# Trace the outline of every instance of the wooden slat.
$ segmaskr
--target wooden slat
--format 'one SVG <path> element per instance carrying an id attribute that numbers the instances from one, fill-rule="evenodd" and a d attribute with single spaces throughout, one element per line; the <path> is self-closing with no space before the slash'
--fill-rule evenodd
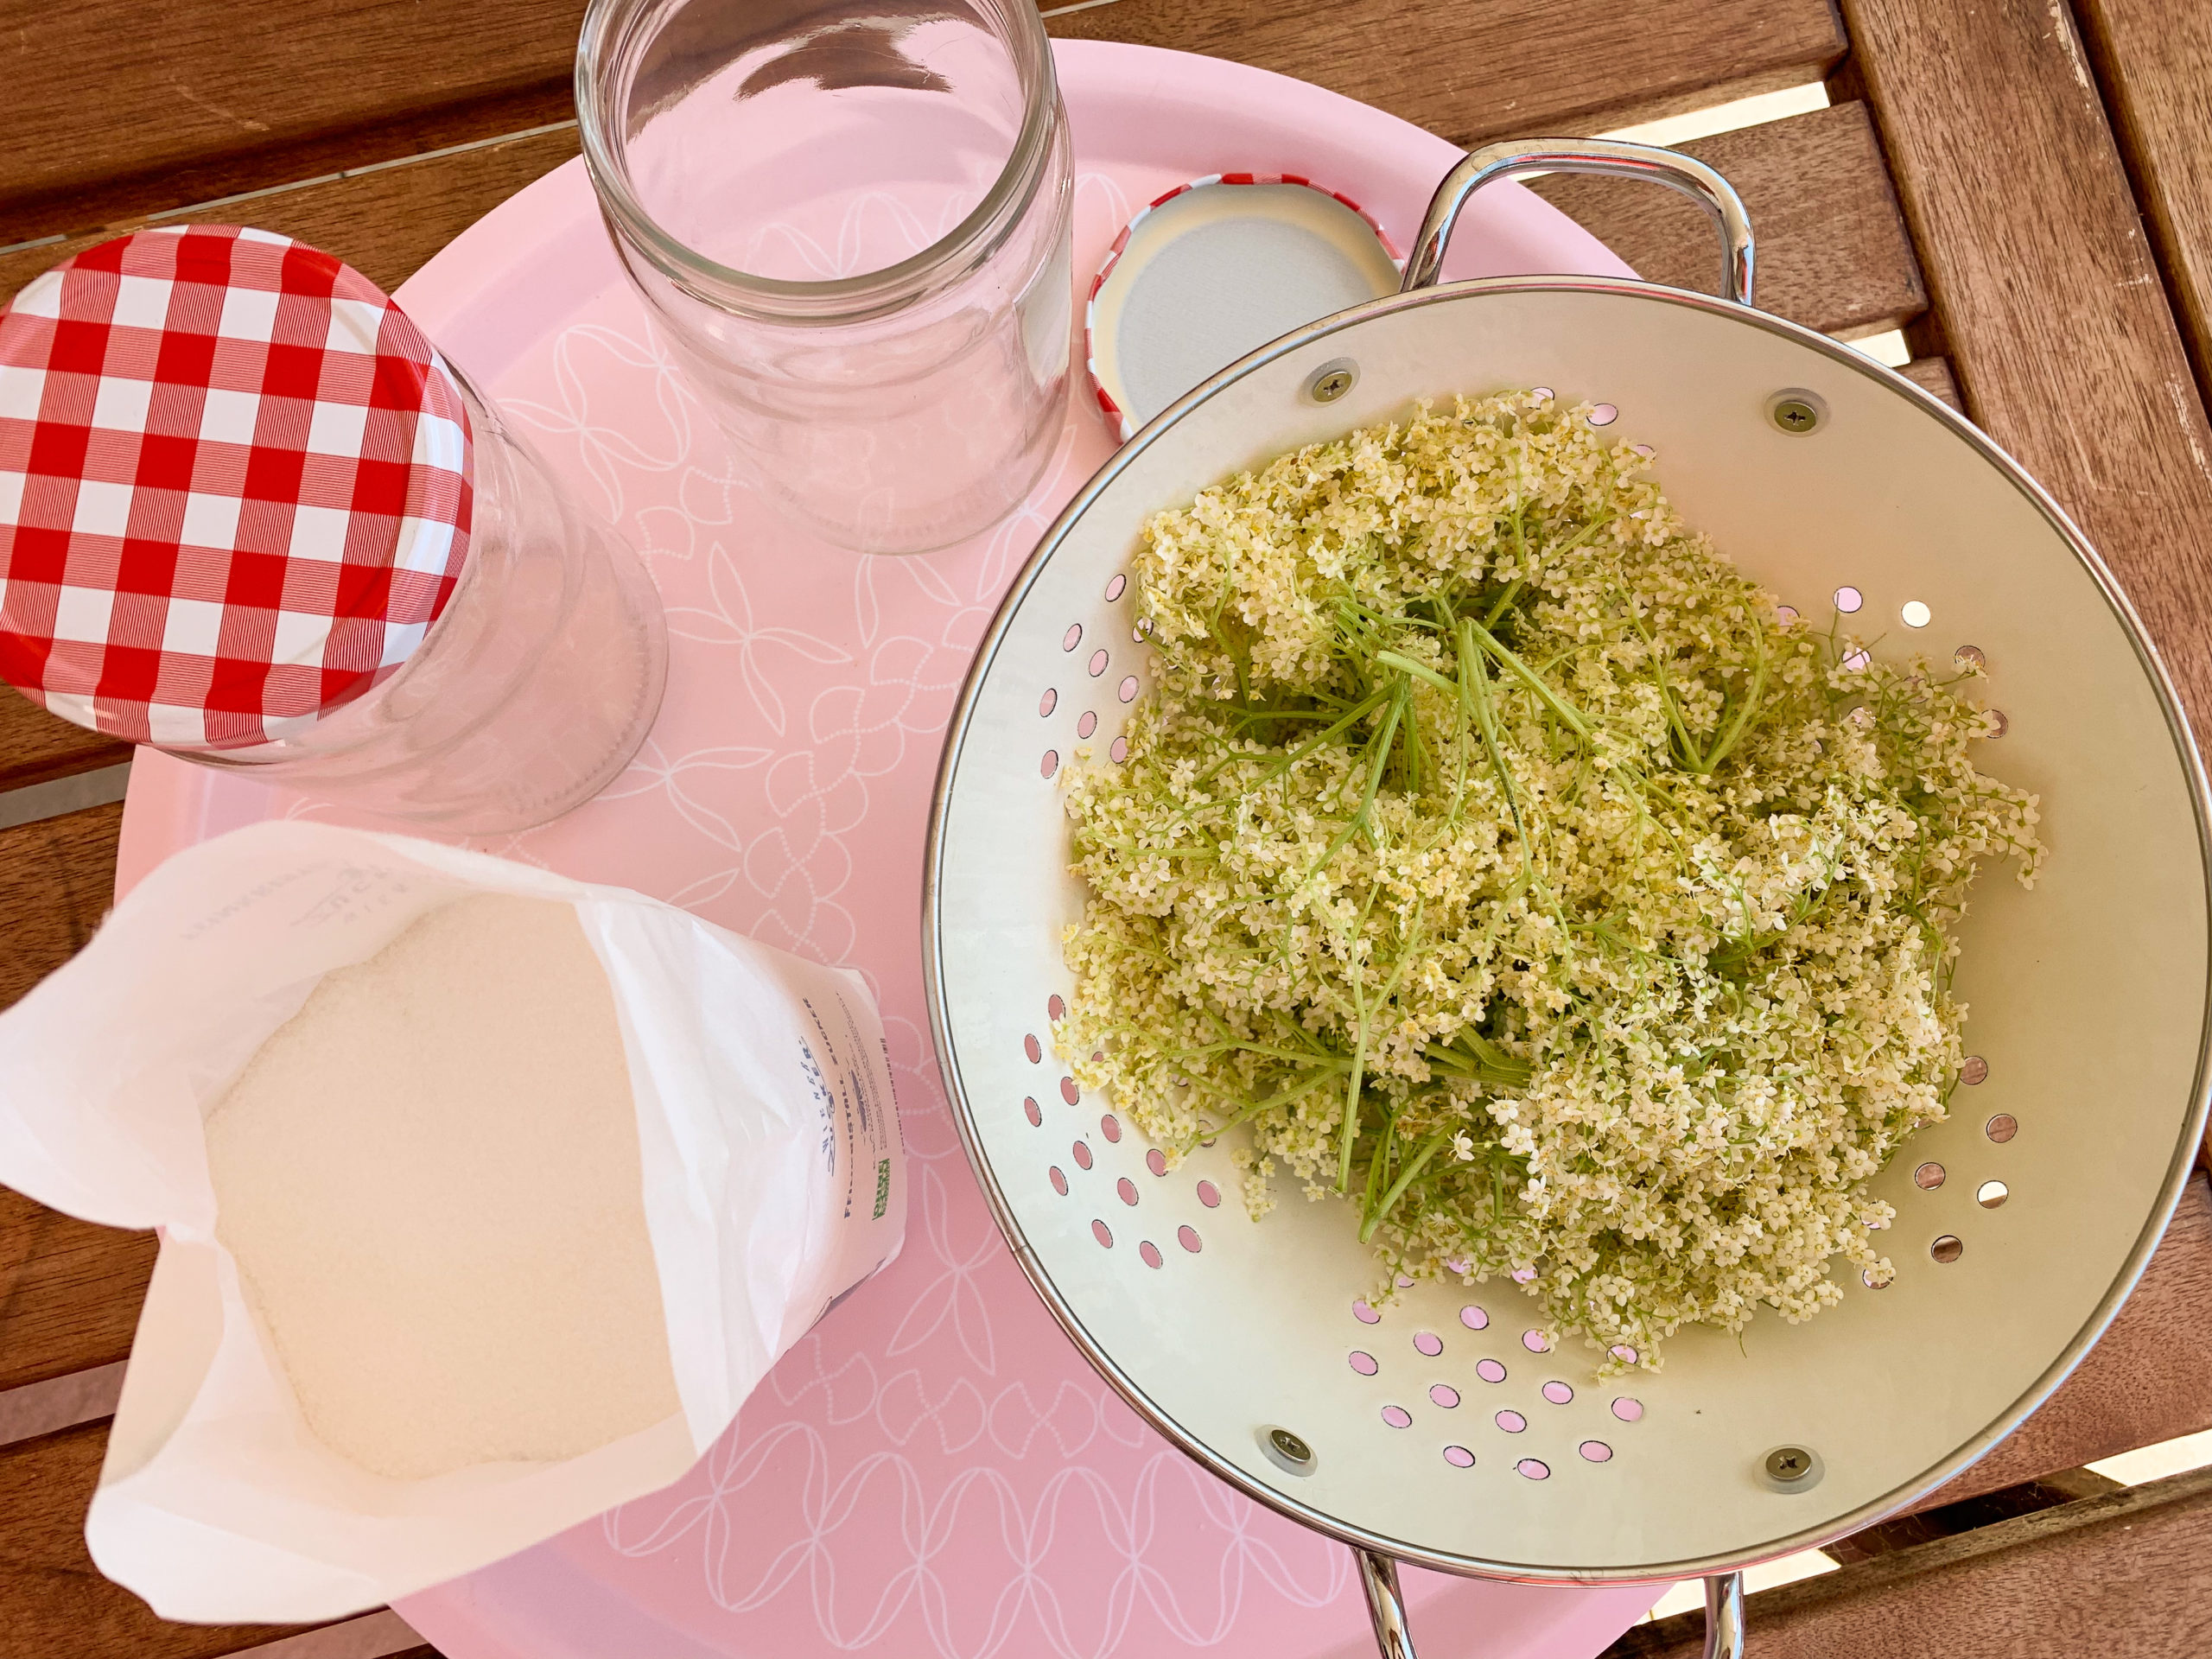
<path id="1" fill-rule="evenodd" d="M 1758 302 L 1763 308 L 1843 339 L 1854 339 L 1901 327 L 1927 309 L 1927 296 L 1866 106 L 1851 103 L 1684 143 L 1680 149 L 1719 169 L 1743 197 L 1758 238 Z M 1712 293 L 1720 264 L 1715 232 L 1703 210 L 1681 194 L 1641 181 L 1560 175 L 1532 181 L 1532 188 L 1589 228 L 1647 280 Z"/>
<path id="2" fill-rule="evenodd" d="M 139 1598 L 99 1575 L 82 1537 L 84 1520 L 105 1451 L 108 1427 L 102 1422 L 0 1449 L 0 1654 L 24 1659 L 207 1659 L 291 1634 L 299 1627 L 191 1625 L 161 1621 Z"/>
<path id="3" fill-rule="evenodd" d="M 10 1005 L 85 944 L 111 902 L 122 807 L 118 802 L 0 830 L 0 1008 Z"/>
<path id="4" fill-rule="evenodd" d="M 346 260 L 389 291 L 467 226 L 527 184 L 578 152 L 575 129 L 568 128 L 264 196 L 236 210 L 252 225 L 293 236 Z M 10 296 L 26 282 L 77 249 L 103 239 L 99 234 L 0 257 L 0 296 Z"/>
<path id="5" fill-rule="evenodd" d="M 127 1357 L 157 1248 L 154 1234 L 104 1228 L 57 1213 L 6 1187 L 0 1187 L 0 1391 L 108 1364 Z"/>
<path id="6" fill-rule="evenodd" d="M 0 687 L 0 791 L 49 780 L 129 760 L 131 746 L 104 736 L 51 715 L 7 687 Z"/>
<path id="7" fill-rule="evenodd" d="M 2212 173 L 2205 161 L 2212 148 L 2212 10 L 2199 0 L 2078 0 L 2075 11 L 2083 28 L 2177 311 L 2181 317 L 2201 387 L 2212 396 Z"/>
<path id="8" fill-rule="evenodd" d="M 584 0 L 291 0 L 266 13 L 220 0 L 92 0 L 92 3 L 35 4 L 16 0 L 0 34 L 0 83 L 8 86 L 10 143 L 0 148 L 0 203 L 60 196 L 105 181 L 204 166 L 217 157 L 267 151 L 448 106 L 560 87 L 569 77 Z"/>
<path id="9" fill-rule="evenodd" d="M 421 113 L 378 118 L 374 123 L 282 146 L 219 155 L 194 165 L 84 183 L 58 194 L 0 202 L 0 246 L 57 237 L 74 237 L 107 226 L 119 231 L 181 207 L 215 203 L 194 216 L 211 223 L 251 218 L 251 195 L 368 167 L 474 144 L 574 120 L 571 86 L 565 77 L 558 82 Z"/>
<path id="10" fill-rule="evenodd" d="M 2212 521 L 2212 435 L 2102 108 L 2065 8 L 2040 0 L 1841 0 L 1862 79 L 1920 257 L 1942 338 L 1973 418 L 2035 474 L 2082 526 L 2126 587 L 2178 681 L 2197 732 L 2212 729 L 2212 552 L 2202 529 Z"/>
<path id="11" fill-rule="evenodd" d="M 1764 1659 L 2074 1659 L 2075 1656 L 2113 1655 L 2130 1659 L 2193 1659 L 2212 1650 L 2212 1468 L 2036 1513 L 1881 1557 L 1747 1598 L 1746 1652 Z M 1693 1659 L 1703 1651 L 1703 1614 L 1691 1613 L 1633 1628 L 1607 1649 L 1604 1659 Z"/>
<path id="12" fill-rule="evenodd" d="M 2192 1178 L 2167 1233 L 2133 1294 L 2099 1344 L 2046 1404 L 1979 1464 L 1918 1506 L 1934 1507 L 2070 1469 L 2129 1450 L 2212 1428 L 2212 1190 L 2201 1173 Z"/>
<path id="13" fill-rule="evenodd" d="M 1898 372 L 1954 408 L 1963 412 L 1964 405 L 1948 360 L 1940 357 L 1914 359 L 1901 367 Z"/>
<path id="14" fill-rule="evenodd" d="M 1640 0 L 1630 5 L 1595 5 L 1585 0 L 1484 0 L 1480 4 L 1436 4 L 1402 0 L 1117 0 L 1047 19 L 1053 35 L 1131 41 L 1205 54 L 1296 76 L 1385 109 L 1461 144 L 1513 135 L 1593 131 L 1818 79 L 1841 56 L 1845 44 L 1828 0 Z"/>

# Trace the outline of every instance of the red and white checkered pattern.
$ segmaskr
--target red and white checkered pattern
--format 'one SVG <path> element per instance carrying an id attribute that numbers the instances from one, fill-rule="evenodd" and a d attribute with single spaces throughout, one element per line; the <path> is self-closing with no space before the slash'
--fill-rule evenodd
<path id="1" fill-rule="evenodd" d="M 230 226 L 144 230 L 81 252 L 29 283 L 0 315 L 0 674 L 58 715 L 118 737 L 181 748 L 237 749 L 292 734 L 378 683 L 413 652 L 452 594 L 467 555 L 472 512 L 472 438 L 467 410 L 448 365 L 389 298 L 340 261 L 277 234 Z"/>

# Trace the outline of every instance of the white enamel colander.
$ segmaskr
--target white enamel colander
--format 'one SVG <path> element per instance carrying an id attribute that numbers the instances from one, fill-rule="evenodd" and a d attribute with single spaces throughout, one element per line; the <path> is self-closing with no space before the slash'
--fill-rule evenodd
<path id="1" fill-rule="evenodd" d="M 2208 816 L 2204 781 L 2171 685 L 2110 574 L 2051 500 L 1983 435 L 1932 397 L 1851 348 L 1751 308 L 1751 242 L 1738 200 L 1711 168 L 1642 146 L 1563 140 L 1476 151 L 1444 181 L 1397 295 L 1331 317 L 1249 355 L 1183 397 L 1128 443 L 1066 507 L 1017 582 L 977 656 L 948 738 L 929 839 L 925 950 L 937 1046 L 967 1149 L 1019 1262 L 1074 1341 L 1130 1404 L 1185 1452 L 1250 1496 L 1356 1548 L 1385 1653 L 1410 1655 L 1393 1562 L 1529 1581 L 1710 1579 L 1708 1650 L 1736 1650 L 1742 1565 L 1818 1545 L 1911 1503 L 1986 1452 L 2050 1393 L 2107 1325 L 2161 1236 L 2204 1128 L 2208 1017 Z M 1073 989 L 1060 939 L 1083 903 L 1055 772 L 1079 751 L 1109 754 L 1148 670 L 1126 565 L 1147 516 L 1290 448 L 1408 412 L 1415 400 L 1539 386 L 1657 452 L 1657 476 L 1686 520 L 1819 628 L 1836 612 L 1881 655 L 1980 653 L 2006 728 L 1983 764 L 2041 798 L 2050 858 L 2032 893 L 1992 870 L 1976 889 L 1955 989 L 1970 1006 L 1967 1062 L 1946 1122 L 1921 1133 L 1873 1185 L 1899 1213 L 1883 1244 L 1899 1272 L 1878 1294 L 1851 1279 L 1842 1305 L 1798 1327 L 1764 1312 L 1740 1339 L 1702 1327 L 1672 1338 L 1663 1374 L 1599 1379 L 1594 1350 L 1544 1351 L 1541 1308 L 1510 1283 L 1414 1286 L 1379 1313 L 1366 1303 L 1376 1268 L 1344 1205 L 1287 1196 L 1256 1224 L 1243 1215 L 1225 1142 L 1173 1171 L 1106 1099 L 1079 1092 L 1052 1048 L 1052 1013 Z M 1702 200 L 1724 232 L 1729 299 L 1606 277 L 1517 277 L 1437 284 L 1442 250 L 1465 197 L 1491 178 L 1542 168 L 1638 174 Z"/>

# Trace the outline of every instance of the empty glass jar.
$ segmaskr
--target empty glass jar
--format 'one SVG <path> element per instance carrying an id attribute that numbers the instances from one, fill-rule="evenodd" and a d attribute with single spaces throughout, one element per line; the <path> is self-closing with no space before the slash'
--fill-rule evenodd
<path id="1" fill-rule="evenodd" d="M 1071 313 L 1070 147 L 1047 40 L 1031 0 L 594 0 L 584 23 L 575 77 L 584 156 L 619 254 L 677 361 L 734 444 L 747 481 L 781 512 L 825 540 L 863 551 L 899 553 L 940 548 L 982 531 L 1020 503 L 1040 473 L 1059 431 L 1068 376 Z"/>
<path id="2" fill-rule="evenodd" d="M 280 740 L 244 749 L 173 750 L 188 759 L 413 823 L 465 834 L 507 833 L 548 822 L 589 799 L 621 772 L 643 742 L 660 706 L 667 669 L 667 631 L 658 593 L 636 553 L 601 518 L 574 499 L 537 454 L 448 361 L 474 432 L 474 525 L 467 560 L 447 607 L 401 667 L 367 692 Z"/>

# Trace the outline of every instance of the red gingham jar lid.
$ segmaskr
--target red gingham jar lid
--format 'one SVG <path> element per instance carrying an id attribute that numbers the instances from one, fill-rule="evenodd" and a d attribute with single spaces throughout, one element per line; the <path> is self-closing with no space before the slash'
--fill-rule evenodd
<path id="1" fill-rule="evenodd" d="M 467 556 L 472 508 L 472 435 L 452 372 L 415 325 L 376 286 L 335 258 L 275 233 L 229 226 L 142 230 L 79 253 L 29 283 L 0 314 L 0 674 L 53 712 L 116 737 L 187 749 L 240 748 L 291 734 L 372 686 L 405 660 L 446 606 Z"/>

